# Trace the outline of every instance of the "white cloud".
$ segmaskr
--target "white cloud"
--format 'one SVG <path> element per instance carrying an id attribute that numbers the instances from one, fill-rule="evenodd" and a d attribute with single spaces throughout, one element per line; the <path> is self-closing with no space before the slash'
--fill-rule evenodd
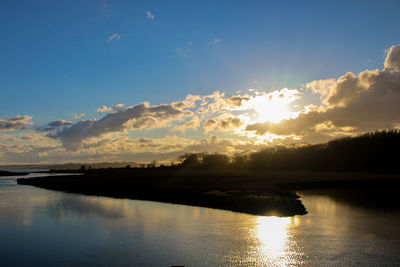
<path id="1" fill-rule="evenodd" d="M 396 46 L 391 46 L 387 51 L 387 55 L 386 59 L 384 63 L 385 70 L 395 70 L 399 71 L 400 69 L 400 45 L 394 45 Z"/>
<path id="2" fill-rule="evenodd" d="M 200 120 L 196 115 L 194 118 L 183 124 L 179 125 L 176 126 L 171 129 L 173 131 L 178 131 L 185 132 L 190 129 L 197 129 L 200 125 Z"/>
<path id="3" fill-rule="evenodd" d="M 99 113 L 103 113 L 112 111 L 112 108 L 107 107 L 106 105 L 103 105 L 99 107 L 96 111 Z"/>
<path id="4" fill-rule="evenodd" d="M 108 37 L 107 41 L 109 42 L 115 39 L 118 40 L 120 40 L 121 36 L 120 34 L 114 33 Z"/>
<path id="5" fill-rule="evenodd" d="M 114 112 L 116 112 L 122 110 L 124 106 L 124 104 L 116 104 L 109 107 L 108 107 L 105 105 L 100 106 L 96 111 L 99 113 Z"/>
<path id="6" fill-rule="evenodd" d="M 114 111 L 118 111 L 122 109 L 124 106 L 124 104 L 116 104 L 112 106 L 112 110 Z"/>
<path id="7" fill-rule="evenodd" d="M 85 113 L 75 114 L 77 113 L 72 113 L 74 119 L 79 119 L 85 116 L 86 114 Z"/>
<path id="8" fill-rule="evenodd" d="M 148 19 L 153 20 L 154 20 L 155 17 L 154 14 L 153 14 L 149 11 L 147 11 L 146 14 Z"/>

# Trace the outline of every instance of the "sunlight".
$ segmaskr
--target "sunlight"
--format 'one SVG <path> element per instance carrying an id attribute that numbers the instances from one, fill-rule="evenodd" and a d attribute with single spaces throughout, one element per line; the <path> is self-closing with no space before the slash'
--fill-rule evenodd
<path id="1" fill-rule="evenodd" d="M 261 216 L 257 218 L 257 224 L 256 233 L 257 237 L 261 244 L 260 251 L 263 254 L 268 257 L 272 257 L 273 262 L 281 261 L 283 257 L 284 259 L 288 240 L 288 235 L 287 230 L 289 225 L 291 221 L 289 217 L 267 217 Z"/>
<path id="2" fill-rule="evenodd" d="M 283 119 L 288 118 L 290 117 L 290 113 L 288 109 L 287 108 L 287 104 L 282 101 L 267 101 L 263 98 L 260 97 L 255 99 L 254 104 L 254 108 L 257 114 L 256 120 L 262 122 L 268 121 L 276 123 L 282 120 Z"/>
<path id="3" fill-rule="evenodd" d="M 279 91 L 278 90 L 268 93 L 258 93 L 256 96 L 251 98 L 245 103 L 244 108 L 249 110 L 253 110 L 254 112 L 253 116 L 247 118 L 248 123 L 260 122 L 270 122 L 277 123 L 284 119 L 296 117 L 297 113 L 289 111 L 288 105 L 297 99 L 299 94 L 297 90 L 292 90 L 285 88 Z"/>

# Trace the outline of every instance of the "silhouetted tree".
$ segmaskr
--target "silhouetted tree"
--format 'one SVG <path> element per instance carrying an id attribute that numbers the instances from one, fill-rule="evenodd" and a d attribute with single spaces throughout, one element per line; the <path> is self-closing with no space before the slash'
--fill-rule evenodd
<path id="1" fill-rule="evenodd" d="M 397 171 L 397 159 L 396 155 L 400 148 L 400 131 L 397 129 L 372 132 L 355 137 L 347 137 L 333 140 L 325 144 L 321 144 L 298 147 L 279 147 L 269 148 L 250 154 L 249 166 L 258 169 L 265 169 L 272 170 L 276 169 L 293 170 L 334 170 L 339 171 L 343 170 L 368 171 Z"/>
<path id="2" fill-rule="evenodd" d="M 229 161 L 229 157 L 225 155 L 221 154 L 213 153 L 215 154 L 204 154 L 203 157 L 203 166 L 206 168 L 210 169 L 214 169 L 227 168 Z"/>
<path id="3" fill-rule="evenodd" d="M 200 164 L 200 162 L 198 154 L 190 153 L 186 153 L 186 154 L 179 156 L 178 159 L 183 167 L 191 168 L 195 168 L 199 166 Z"/>
<path id="4" fill-rule="evenodd" d="M 247 155 L 235 155 L 232 160 L 231 167 L 234 168 L 241 169 L 247 167 L 248 159 L 249 161 L 249 156 Z"/>

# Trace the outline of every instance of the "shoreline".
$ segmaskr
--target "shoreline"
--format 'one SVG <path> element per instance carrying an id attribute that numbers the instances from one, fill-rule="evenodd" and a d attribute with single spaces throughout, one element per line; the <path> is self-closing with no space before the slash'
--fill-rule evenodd
<path id="1" fill-rule="evenodd" d="M 5 176 L 22 176 L 27 175 L 30 173 L 28 172 L 16 172 L 4 171 L 0 171 L 0 177 Z"/>
<path id="2" fill-rule="evenodd" d="M 105 169 L 101 170 L 87 171 L 84 175 L 74 176 L 55 176 L 17 179 L 18 184 L 35 186 L 47 189 L 80 194 L 154 201 L 221 209 L 257 215 L 291 216 L 307 214 L 307 210 L 295 192 L 319 189 L 345 188 L 352 190 L 366 189 L 370 190 L 379 189 L 376 197 L 383 196 L 388 189 L 398 188 L 400 184 L 400 176 L 387 174 L 336 173 L 286 172 L 254 173 L 233 171 L 195 172 L 178 170 L 138 169 Z"/>

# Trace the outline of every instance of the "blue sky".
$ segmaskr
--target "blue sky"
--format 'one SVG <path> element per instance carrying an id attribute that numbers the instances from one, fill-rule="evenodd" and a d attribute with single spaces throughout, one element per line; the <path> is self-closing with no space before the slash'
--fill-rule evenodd
<path id="1" fill-rule="evenodd" d="M 5 120 L 20 115 L 32 116 L 30 128 L 42 127 L 53 121 L 62 120 L 78 122 L 72 115 L 86 113 L 82 119 L 101 118 L 105 115 L 95 112 L 102 105 L 110 106 L 121 103 L 129 107 L 148 100 L 151 105 L 166 104 L 184 99 L 188 94 L 203 95 L 211 94 L 217 90 L 225 93 L 227 97 L 254 88 L 259 92 L 268 93 L 285 87 L 300 90 L 305 84 L 314 80 L 337 78 L 350 71 L 356 74 L 367 69 L 382 69 L 386 56 L 385 50 L 400 43 L 399 1 L 54 1 L 0 1 L 0 86 L 2 95 L 0 109 L 0 118 Z M 298 105 L 319 104 L 321 96 L 304 91 Z M 168 129 L 150 130 L 152 136 L 164 136 Z M 130 136 L 140 136 L 145 134 L 130 132 Z M 191 133 L 200 138 L 201 133 Z"/>

